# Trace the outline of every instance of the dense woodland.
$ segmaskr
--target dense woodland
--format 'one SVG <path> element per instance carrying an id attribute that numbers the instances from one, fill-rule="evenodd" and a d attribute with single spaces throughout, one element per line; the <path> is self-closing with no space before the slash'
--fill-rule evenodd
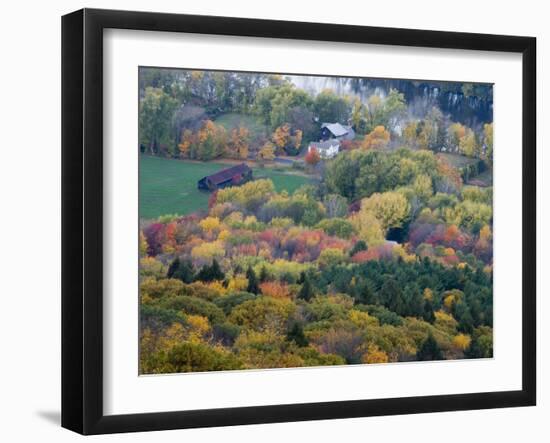
<path id="1" fill-rule="evenodd" d="M 185 160 L 246 159 L 267 168 L 276 155 L 298 159 L 292 167 L 312 177 L 312 183 L 292 192 L 276 190 L 270 179 L 257 179 L 213 192 L 205 208 L 185 216 L 167 214 L 155 220 L 140 221 L 140 373 L 157 373 L 351 364 L 492 357 L 493 324 L 492 249 L 492 188 L 465 184 L 478 173 L 492 173 L 492 112 L 486 111 L 493 90 L 484 85 L 452 84 L 447 88 L 474 104 L 466 113 L 470 127 L 439 108 L 438 100 L 417 100 L 390 86 L 363 100 L 357 96 L 343 96 L 326 89 L 313 95 L 283 77 L 258 74 L 147 69 L 140 71 L 140 148 L 144 155 L 158 155 Z M 314 150 L 306 154 L 308 141 L 317 140 L 321 121 L 350 123 L 359 136 L 343 144 L 341 152 L 332 160 L 321 160 Z M 238 113 L 258 120 L 262 132 L 243 126 L 227 128 L 215 122 L 226 113 Z M 449 161 L 450 155 L 467 160 L 460 166 Z M 478 103 L 484 103 L 482 111 L 474 112 Z"/>

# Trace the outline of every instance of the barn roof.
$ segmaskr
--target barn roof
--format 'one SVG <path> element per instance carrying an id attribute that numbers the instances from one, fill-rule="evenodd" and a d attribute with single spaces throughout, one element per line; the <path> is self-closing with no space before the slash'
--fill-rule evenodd
<path id="1" fill-rule="evenodd" d="M 321 128 L 326 128 L 336 137 L 338 137 L 346 135 L 349 131 L 346 127 L 339 123 L 323 123 Z"/>
<path id="2" fill-rule="evenodd" d="M 221 170 L 211 175 L 204 177 L 209 179 L 213 184 L 217 185 L 225 182 L 229 180 L 238 175 L 248 174 L 251 170 L 249 166 L 245 162 L 237 165 Z"/>

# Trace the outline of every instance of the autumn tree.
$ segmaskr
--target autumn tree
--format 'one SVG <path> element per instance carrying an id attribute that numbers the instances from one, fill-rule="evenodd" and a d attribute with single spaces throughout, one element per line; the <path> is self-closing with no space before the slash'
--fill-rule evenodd
<path id="1" fill-rule="evenodd" d="M 299 152 L 301 145 L 303 137 L 303 131 L 299 129 L 295 129 L 293 137 L 292 135 L 292 141 L 295 153 L 297 154 Z"/>
<path id="2" fill-rule="evenodd" d="M 392 191 L 381 193 L 375 193 L 370 197 L 361 201 L 361 213 L 371 213 L 380 223 L 383 230 L 402 227 L 410 212 L 410 205 L 406 198 L 401 193 Z"/>
<path id="3" fill-rule="evenodd" d="M 353 103 L 351 114 L 351 120 L 353 128 L 357 131 L 362 133 L 365 128 L 365 109 L 360 99 L 356 97 Z"/>
<path id="4" fill-rule="evenodd" d="M 144 257 L 147 255 L 148 247 L 147 240 L 142 230 L 140 230 L 139 237 L 139 253 L 140 257 Z"/>
<path id="5" fill-rule="evenodd" d="M 361 210 L 350 217 L 350 220 L 361 241 L 370 247 L 382 244 L 385 239 L 385 235 L 382 223 L 378 220 L 374 214 L 366 210 Z M 355 253 L 359 252 L 363 250 L 367 251 L 366 247 L 357 250 Z"/>
<path id="6" fill-rule="evenodd" d="M 270 161 L 274 160 L 275 156 L 275 146 L 272 142 L 268 141 L 259 149 L 258 156 L 260 160 L 266 161 Z"/>
<path id="7" fill-rule="evenodd" d="M 146 87 L 143 98 L 140 99 L 139 108 L 139 136 L 140 142 L 147 147 L 151 154 L 155 154 L 159 152 L 161 145 L 166 145 L 175 146 L 171 130 L 171 122 L 173 113 L 177 105 L 177 101 L 172 97 L 161 89 L 152 87 Z"/>
<path id="8" fill-rule="evenodd" d="M 321 159 L 321 158 L 317 149 L 313 148 L 311 148 L 306 155 L 304 159 L 307 164 L 313 167 L 319 163 Z"/>
<path id="9" fill-rule="evenodd" d="M 417 133 L 418 127 L 418 121 L 412 121 L 407 124 L 403 130 L 402 136 L 403 140 L 408 147 L 414 149 L 418 147 Z"/>
<path id="10" fill-rule="evenodd" d="M 448 127 L 447 132 L 447 144 L 452 151 L 458 152 L 461 139 L 466 135 L 466 127 L 459 123 L 453 123 Z"/>
<path id="11" fill-rule="evenodd" d="M 366 121 L 366 130 L 371 131 L 378 126 L 384 126 L 392 130 L 403 115 L 406 109 L 406 102 L 403 94 L 392 87 L 385 99 L 376 94 L 370 96 L 367 101 L 365 117 Z"/>
<path id="12" fill-rule="evenodd" d="M 303 132 L 299 129 L 292 130 L 290 124 L 284 122 L 284 124 L 276 128 L 272 135 L 272 139 L 275 145 L 276 151 L 279 155 L 285 153 L 289 155 L 294 155 L 298 154 L 302 142 Z"/>
<path id="13" fill-rule="evenodd" d="M 220 125 L 216 125 L 212 120 L 206 120 L 203 124 L 201 128 L 193 139 L 186 151 L 189 158 L 201 160 L 211 160 L 220 156 L 225 152 L 227 143 L 227 135 L 224 127 Z"/>
<path id="14" fill-rule="evenodd" d="M 232 129 L 229 141 L 227 145 L 228 155 L 233 158 L 245 159 L 248 157 L 249 149 L 249 144 L 250 134 L 249 130 L 245 127 L 240 127 Z"/>
<path id="15" fill-rule="evenodd" d="M 362 362 L 368 364 L 383 363 L 387 363 L 389 360 L 387 353 L 379 348 L 376 344 L 370 344 L 367 349 L 367 353 L 362 357 Z"/>
<path id="16" fill-rule="evenodd" d="M 382 126 L 376 126 L 370 133 L 366 135 L 363 142 L 361 146 L 363 150 L 376 149 L 381 149 L 385 148 L 389 144 L 390 138 L 390 133 Z"/>
<path id="17" fill-rule="evenodd" d="M 485 149 L 485 158 L 492 167 L 493 159 L 493 123 L 484 124 L 483 131 L 483 142 Z"/>
<path id="18" fill-rule="evenodd" d="M 468 157 L 479 157 L 480 155 L 479 149 L 479 145 L 476 139 L 475 133 L 471 129 L 467 128 L 464 136 L 460 138 L 459 143 L 458 149 L 460 153 Z"/>
<path id="19" fill-rule="evenodd" d="M 178 144 L 178 148 L 181 156 L 185 158 L 189 157 L 190 148 L 196 142 L 196 138 L 192 131 L 186 128 L 182 133 L 180 143 Z"/>

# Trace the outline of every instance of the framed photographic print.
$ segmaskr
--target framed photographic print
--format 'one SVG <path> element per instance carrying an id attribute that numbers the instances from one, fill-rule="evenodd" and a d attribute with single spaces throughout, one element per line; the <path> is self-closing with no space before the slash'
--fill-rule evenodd
<path id="1" fill-rule="evenodd" d="M 63 188 L 62 426 L 84 434 L 92 434 L 535 405 L 536 399 L 536 283 L 536 136 L 535 74 L 536 42 L 534 38 L 199 16 L 84 9 L 62 17 Z"/>

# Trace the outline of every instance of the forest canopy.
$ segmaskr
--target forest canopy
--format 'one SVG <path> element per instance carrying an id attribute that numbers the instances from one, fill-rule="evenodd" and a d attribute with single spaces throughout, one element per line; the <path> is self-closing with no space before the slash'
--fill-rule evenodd
<path id="1" fill-rule="evenodd" d="M 176 211 L 140 219 L 140 370 L 142 374 L 399 362 L 493 357 L 493 217 L 492 162 L 493 154 L 492 85 L 373 79 L 322 79 L 324 87 L 309 88 L 322 82 L 317 78 L 265 74 L 142 68 L 139 77 L 139 148 L 142 156 L 166 158 L 193 168 L 200 164 L 245 165 L 252 171 L 246 181 L 239 175 L 199 196 L 196 183 L 151 192 L 150 201 L 168 195 L 183 207 L 194 198 L 204 198 L 192 211 Z M 326 122 L 345 128 L 350 137 L 326 135 Z M 338 148 L 333 156 L 320 155 L 325 141 L 337 140 Z M 160 172 L 154 180 L 159 187 L 169 179 Z M 298 177 L 306 184 L 291 187 L 284 184 Z"/>

